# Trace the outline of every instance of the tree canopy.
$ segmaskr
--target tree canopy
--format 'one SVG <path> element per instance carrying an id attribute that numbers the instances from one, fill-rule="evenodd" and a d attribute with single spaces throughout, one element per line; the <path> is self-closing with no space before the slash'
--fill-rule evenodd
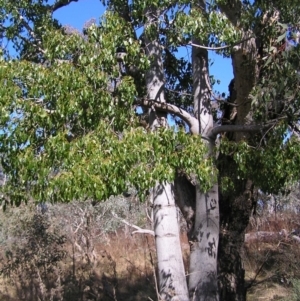
<path id="1" fill-rule="evenodd" d="M 293 1 L 290 5 L 274 2 L 270 5 L 262 3 L 214 1 L 207 5 L 205 14 L 192 3 L 184 1 L 165 2 L 137 1 L 130 3 L 115 1 L 108 3 L 108 10 L 99 22 L 91 20 L 81 32 L 62 26 L 53 17 L 53 12 L 73 1 L 57 1 L 51 5 L 44 1 L 1 1 L 1 29 L 3 41 L 10 41 L 17 55 L 11 56 L 11 48 L 2 48 L 0 97 L 1 101 L 1 155 L 3 168 L 8 177 L 2 196 L 5 202 L 17 203 L 30 197 L 46 200 L 59 201 L 90 197 L 101 200 L 112 194 L 117 194 L 133 184 L 143 191 L 157 181 L 172 180 L 177 169 L 197 174 L 204 189 L 212 183 L 212 176 L 217 175 L 210 159 L 205 157 L 205 148 L 199 138 L 184 134 L 184 129 L 177 127 L 152 133 L 141 127 L 139 109 L 147 100 L 144 81 L 145 71 L 151 66 L 151 58 L 145 57 L 143 35 L 137 38 L 137 29 L 145 26 L 144 9 L 149 5 L 160 7 L 160 14 L 152 25 L 158 24 L 161 35 L 159 39 L 164 51 L 167 102 L 180 110 L 166 109 L 178 123 L 187 121 L 183 115 L 183 109 L 193 117 L 191 94 L 191 61 L 176 54 L 178 47 L 192 45 L 192 37 L 199 37 L 199 41 L 223 55 L 228 56 L 235 45 L 245 38 L 243 34 L 246 28 L 257 33 L 259 39 L 265 40 L 259 62 L 262 75 L 252 91 L 252 103 L 254 119 L 260 123 L 275 119 L 272 129 L 278 128 L 275 132 L 268 128 L 263 135 L 263 143 L 252 145 L 241 144 L 234 147 L 235 157 L 243 176 L 257 174 L 258 183 L 267 183 L 264 189 L 274 189 L 284 184 L 287 177 L 291 180 L 299 176 L 295 169 L 298 143 L 291 139 L 283 145 L 282 141 L 287 130 L 298 131 L 297 124 L 299 112 L 298 87 L 299 75 L 297 70 L 299 51 L 298 44 L 293 37 L 297 32 L 296 8 Z M 231 22 L 230 17 L 223 12 L 224 5 L 242 5 L 238 24 Z M 119 65 L 115 55 L 116 49 L 121 46 L 126 48 L 125 64 L 128 70 L 124 76 L 120 76 Z M 284 52 L 277 48 L 284 43 L 289 43 Z M 275 179 L 269 179 L 269 170 L 274 170 Z M 287 154 L 292 153 L 294 158 L 289 163 Z M 258 173 L 256 166 L 263 166 L 262 173 Z M 280 17 L 273 16 L 280 11 Z M 151 33 L 151 26 L 146 29 Z"/>
<path id="2" fill-rule="evenodd" d="M 201 300 L 203 294 L 217 297 L 216 261 L 220 228 L 224 227 L 220 247 L 224 251 L 238 249 L 243 238 L 223 239 L 227 233 L 242 236 L 249 218 L 254 186 L 268 192 L 276 192 L 284 186 L 298 180 L 300 175 L 299 121 L 300 107 L 299 96 L 300 14 L 298 1 L 262 1 L 218 0 L 214 1 L 112 0 L 105 3 L 106 13 L 97 20 L 89 20 L 81 31 L 60 24 L 53 16 L 54 12 L 76 0 L 58 0 L 50 3 L 46 0 L 16 1 L 0 0 L 0 32 L 3 43 L 0 59 L 0 156 L 6 184 L 0 187 L 3 204 L 18 204 L 28 200 L 59 202 L 91 198 L 100 201 L 124 191 L 129 185 L 134 185 L 142 198 L 150 187 L 156 193 L 154 209 L 158 253 L 160 257 L 159 264 L 175 258 L 178 263 L 166 279 L 167 266 L 161 265 L 159 273 L 163 293 L 169 301 L 171 296 L 164 286 L 164 279 L 184 301 L 197 292 L 197 300 Z M 185 287 L 175 284 L 186 278 L 183 270 L 178 275 L 176 269 L 183 269 L 183 262 L 179 262 L 180 253 L 175 254 L 179 240 L 171 219 L 176 219 L 175 200 L 165 200 L 173 197 L 171 184 L 177 175 L 185 175 L 196 188 L 196 209 L 191 251 L 191 269 L 201 270 L 214 277 L 191 276 L 189 293 Z M 232 59 L 234 78 L 229 86 L 229 95 L 216 91 L 208 66 L 208 50 Z M 173 254 L 164 258 L 165 239 L 172 236 Z M 223 288 L 228 285 L 227 296 L 231 296 L 232 283 L 225 279 Z M 224 262 L 220 270 L 239 265 L 239 258 L 231 266 Z M 166 124 L 166 114 L 172 121 L 172 126 Z M 221 226 L 219 228 L 219 195 L 220 199 Z M 226 300 L 244 300 L 235 296 Z M 234 258 L 228 253 L 220 257 Z"/>

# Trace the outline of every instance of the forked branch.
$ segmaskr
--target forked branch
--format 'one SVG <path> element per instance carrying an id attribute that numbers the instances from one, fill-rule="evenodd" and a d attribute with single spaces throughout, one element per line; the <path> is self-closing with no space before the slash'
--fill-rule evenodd
<path id="1" fill-rule="evenodd" d="M 125 220 L 117 216 L 117 214 L 113 213 L 112 214 L 113 216 L 123 223 L 137 230 L 135 231 L 133 231 L 132 234 L 140 233 L 143 234 L 149 234 L 155 237 L 154 232 L 155 231 L 147 229 L 143 229 L 133 224 L 132 224 Z"/>
<path id="2" fill-rule="evenodd" d="M 163 111 L 168 113 L 173 114 L 179 117 L 184 121 L 186 122 L 189 127 L 192 134 L 198 134 L 199 132 L 199 123 L 197 119 L 189 114 L 188 112 L 174 105 L 166 103 L 159 102 L 154 100 L 148 99 L 138 98 L 140 99 L 136 99 L 135 104 L 151 108 L 153 108 L 156 110 Z"/>

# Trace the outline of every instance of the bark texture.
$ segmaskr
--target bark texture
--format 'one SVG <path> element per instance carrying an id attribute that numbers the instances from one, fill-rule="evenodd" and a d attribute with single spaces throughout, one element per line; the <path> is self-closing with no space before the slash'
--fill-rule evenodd
<path id="1" fill-rule="evenodd" d="M 176 204 L 180 209 L 186 223 L 187 235 L 190 242 L 191 236 L 194 225 L 195 219 L 195 208 L 196 188 L 187 178 L 184 174 L 177 174 L 174 182 L 175 192 L 175 196 Z"/>
<path id="2" fill-rule="evenodd" d="M 196 207 L 195 222 L 190 243 L 191 245 L 190 266 L 189 275 L 190 273 L 189 284 L 190 300 L 219 300 L 218 292 L 217 269 L 217 257 L 219 237 L 219 207 L 217 195 L 218 195 L 218 185 L 216 184 L 206 193 L 201 192 L 200 187 L 196 187 Z"/>
<path id="3" fill-rule="evenodd" d="M 232 157 L 221 156 L 219 159 L 219 168 L 220 176 L 228 176 L 234 183 L 234 190 L 230 193 L 220 193 L 220 222 L 221 226 L 220 237 L 218 266 L 219 274 L 219 278 L 220 300 L 225 301 L 229 300 L 234 301 L 242 301 L 246 300 L 245 273 L 241 257 L 241 254 L 244 241 L 245 233 L 254 204 L 253 189 L 253 184 L 251 180 L 237 180 L 237 167 Z M 256 83 L 257 77 L 256 52 L 255 38 L 250 38 L 240 45 L 235 47 L 233 51 L 232 58 L 234 77 L 233 97 L 237 97 L 234 101 L 237 105 L 236 117 L 234 121 L 235 125 L 249 125 L 253 124 L 251 113 L 251 102 L 249 98 L 249 94 Z M 237 132 L 227 137 L 237 142 L 251 139 L 249 132 Z M 251 33 L 245 33 L 244 39 L 248 37 Z"/>
<path id="4" fill-rule="evenodd" d="M 227 193 L 221 191 L 219 200 L 220 202 L 220 236 L 218 258 L 219 286 L 220 294 L 220 300 L 225 301 L 229 300 L 236 301 L 242 301 L 246 299 L 245 272 L 241 256 L 244 243 L 245 233 L 254 204 L 253 187 L 251 180 L 242 180 L 244 181 L 235 180 L 235 190 Z M 225 165 L 219 166 L 220 174 L 234 177 L 236 178 L 235 170 L 236 166 L 232 159 L 228 157 L 224 157 L 219 159 Z"/>
<path id="5" fill-rule="evenodd" d="M 226 193 L 220 193 L 220 224 L 221 226 L 218 263 L 220 298 L 221 301 L 242 301 L 246 300 L 246 292 L 244 276 L 245 274 L 243 267 L 241 256 L 242 248 L 244 242 L 245 230 L 248 224 L 254 202 L 253 193 L 253 184 L 251 180 L 238 180 L 236 174 L 237 168 L 232 157 L 221 156 L 218 159 L 220 177 L 227 176 L 233 180 L 234 184 L 234 191 Z M 253 36 L 253 32 L 245 30 L 243 38 L 243 43 L 234 47 L 232 54 L 232 59 L 234 78 L 233 94 L 231 96 L 237 99 L 230 100 L 238 104 L 234 124 L 241 125 L 248 125 L 253 124 L 251 113 L 251 102 L 249 98 L 249 94 L 256 82 L 258 75 L 256 59 L 257 53 L 255 38 L 249 38 Z M 240 0 L 231 0 L 218 5 L 225 14 L 233 25 L 238 26 L 242 10 L 242 4 Z M 243 132 L 237 132 L 227 138 L 237 141 L 250 139 L 249 133 Z"/>
<path id="6" fill-rule="evenodd" d="M 188 301 L 186 277 L 184 271 L 184 267 L 181 248 L 180 246 L 179 227 L 173 190 L 173 186 L 169 183 L 165 183 L 163 184 L 158 184 L 152 189 L 153 197 L 154 221 L 154 225 L 156 248 L 157 254 L 159 287 L 161 300 L 169 300 Z"/>
<path id="7" fill-rule="evenodd" d="M 209 300 L 219 300 L 217 273 L 217 254 L 219 238 L 219 213 L 218 184 L 217 183 L 208 191 L 204 193 L 198 183 L 196 186 L 196 205 L 194 226 L 191 232 L 190 243 L 191 247 L 189 277 L 189 292 L 190 300 L 200 301 Z M 208 55 L 207 50 L 193 47 L 192 52 L 194 99 L 194 113 L 199 122 L 199 133 L 204 139 L 208 148 L 208 154 L 211 153 L 214 147 L 214 140 L 209 139 L 209 134 L 213 127 L 213 117 L 211 109 L 211 99 L 209 83 L 208 64 Z M 197 3 L 199 8 L 205 12 L 206 2 L 202 0 Z M 192 43 L 204 45 L 196 39 Z"/>
<path id="8" fill-rule="evenodd" d="M 151 194 L 153 205 L 154 227 L 157 255 L 159 290 L 160 300 L 171 301 L 188 301 L 188 294 L 187 285 L 180 242 L 179 231 L 179 226 L 174 194 L 174 185 L 170 183 L 159 183 L 152 189 Z M 164 90 L 164 79 L 162 53 L 162 49 L 158 42 L 158 35 L 155 37 L 149 37 L 145 34 L 146 53 L 151 61 L 151 66 L 146 75 L 146 81 L 148 98 L 160 102 L 165 103 Z M 167 119 L 166 113 L 157 111 L 151 109 L 149 114 L 150 118 L 150 128 L 153 130 L 163 126 L 167 126 Z M 146 26 L 154 25 L 150 23 L 156 19 L 157 13 L 155 9 L 149 8 L 146 14 L 147 21 Z"/>

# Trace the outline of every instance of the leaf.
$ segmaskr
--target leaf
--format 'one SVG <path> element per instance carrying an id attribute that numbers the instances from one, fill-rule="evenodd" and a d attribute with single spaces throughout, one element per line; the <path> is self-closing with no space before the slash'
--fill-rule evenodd
<path id="1" fill-rule="evenodd" d="M 277 24 L 281 26 L 283 29 L 287 30 L 288 28 L 288 24 L 280 23 L 282 22 L 277 22 Z"/>
<path id="2" fill-rule="evenodd" d="M 282 41 L 282 40 L 286 38 L 286 31 L 285 33 L 278 37 L 276 41 L 278 43 Z"/>
<path id="3" fill-rule="evenodd" d="M 267 60 L 264 65 L 264 67 L 268 66 L 272 60 L 272 56 L 269 56 Z"/>

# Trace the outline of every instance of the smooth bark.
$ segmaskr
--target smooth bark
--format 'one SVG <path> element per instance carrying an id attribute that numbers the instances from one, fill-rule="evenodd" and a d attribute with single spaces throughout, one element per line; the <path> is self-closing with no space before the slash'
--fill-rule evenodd
<path id="1" fill-rule="evenodd" d="M 216 182 L 211 189 L 204 193 L 199 185 L 196 185 L 196 202 L 195 221 L 190 240 L 191 248 L 189 276 L 189 292 L 190 300 L 200 301 L 203 300 L 219 300 L 217 274 L 217 254 L 219 238 L 219 212 L 218 185 Z M 199 134 L 204 137 L 208 147 L 208 153 L 211 154 L 214 147 L 214 140 L 208 138 L 213 126 L 213 117 L 211 109 L 211 99 L 209 83 L 208 62 L 208 54 L 206 49 L 195 47 L 193 46 L 192 51 L 194 108 L 195 115 L 199 122 Z M 200 9 L 205 10 L 205 1 L 201 1 L 197 2 Z M 194 44 L 204 44 L 195 39 Z"/>
<path id="2" fill-rule="evenodd" d="M 219 236 L 219 219 L 218 190 L 218 185 L 216 184 L 206 193 L 202 193 L 199 186 L 196 190 L 196 209 L 194 231 L 193 231 L 191 244 L 189 290 L 190 294 L 190 300 L 219 300 L 218 293 L 217 268 L 217 256 Z"/>
<path id="3" fill-rule="evenodd" d="M 151 195 L 153 204 L 154 227 L 157 256 L 159 289 L 160 299 L 168 301 L 171 300 L 188 301 L 188 293 L 182 253 L 180 244 L 179 227 L 177 211 L 175 204 L 174 189 L 173 184 L 169 183 L 158 183 L 151 191 Z M 164 79 L 163 66 L 162 49 L 158 42 L 158 36 L 150 38 L 145 34 L 146 53 L 152 62 L 149 70 L 146 75 L 147 97 L 158 102 L 165 103 L 164 90 Z M 166 113 L 150 109 L 150 128 L 153 130 L 163 126 L 167 126 L 167 118 Z M 152 20 L 155 20 L 157 13 L 155 9 L 149 8 L 146 14 L 147 21 L 146 28 L 151 25 Z"/>
<path id="4" fill-rule="evenodd" d="M 152 189 L 153 199 L 154 221 L 154 227 L 157 257 L 158 270 L 159 290 L 161 300 L 174 300 L 187 301 L 188 299 L 186 276 L 185 277 L 182 253 L 180 243 L 178 219 L 174 196 L 173 187 L 170 183 L 164 183 L 162 184 L 158 184 Z"/>

